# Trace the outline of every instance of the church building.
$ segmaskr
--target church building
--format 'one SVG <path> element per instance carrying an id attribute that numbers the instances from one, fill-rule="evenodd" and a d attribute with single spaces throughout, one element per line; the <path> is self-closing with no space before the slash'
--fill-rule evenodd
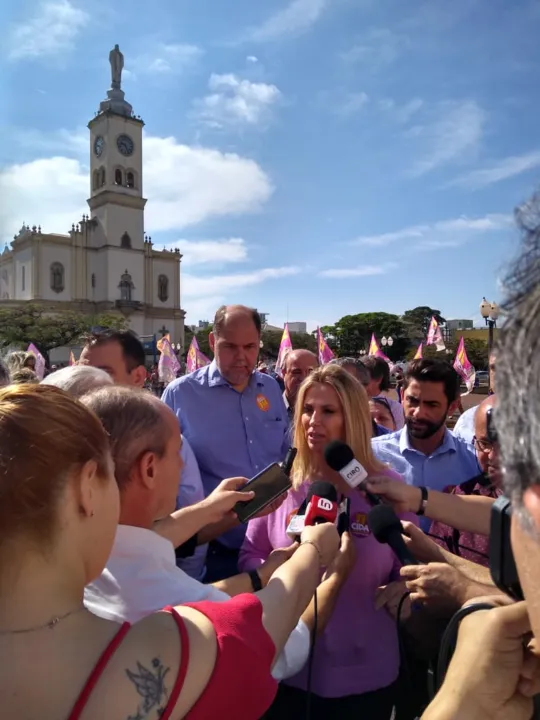
<path id="1" fill-rule="evenodd" d="M 128 319 L 131 329 L 140 336 L 169 333 L 173 342 L 184 344 L 184 312 L 180 305 L 180 250 L 155 250 L 144 226 L 143 165 L 143 120 L 135 115 L 121 88 L 121 76 L 124 59 L 116 45 L 110 54 L 112 85 L 94 118 L 89 122 L 90 166 L 90 182 L 89 213 L 73 224 L 68 234 L 42 232 L 40 225 L 24 225 L 11 243 L 0 256 L 0 307 L 18 306 L 25 301 L 44 305 L 53 312 L 65 310 L 76 311 L 92 316 L 101 313 L 119 313 Z"/>

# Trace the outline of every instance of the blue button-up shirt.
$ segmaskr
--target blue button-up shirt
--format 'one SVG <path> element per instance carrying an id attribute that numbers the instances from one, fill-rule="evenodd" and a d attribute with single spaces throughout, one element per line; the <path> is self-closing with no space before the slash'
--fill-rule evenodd
<path id="1" fill-rule="evenodd" d="M 183 435 L 188 439 L 197 459 L 206 496 L 225 478 L 232 477 L 252 478 L 269 465 L 283 460 L 289 447 L 288 417 L 279 386 L 273 378 L 266 374 L 254 372 L 246 389 L 240 394 L 222 377 L 214 360 L 210 365 L 178 379 L 169 384 L 161 398 L 177 415 Z M 241 526 L 232 530 L 220 539 L 228 547 L 237 548 L 241 546 L 246 527 Z"/>
<path id="2" fill-rule="evenodd" d="M 205 495 L 200 472 L 195 455 L 187 439 L 183 437 L 181 455 L 183 462 L 183 466 L 176 503 L 176 510 L 187 507 L 204 500 Z M 208 544 L 197 546 L 193 555 L 187 558 L 177 559 L 177 565 L 189 575 L 197 580 L 202 580 L 204 576 Z"/>
<path id="3" fill-rule="evenodd" d="M 382 462 L 388 463 L 394 470 L 403 476 L 407 484 L 417 487 L 424 486 L 432 489 L 441 491 L 449 485 L 458 485 L 478 475 L 481 471 L 473 447 L 454 437 L 450 431 L 446 430 L 442 444 L 430 455 L 426 455 L 411 446 L 407 427 L 397 432 L 372 439 L 372 445 L 375 456 Z M 421 523 L 422 529 L 428 530 L 431 522 L 428 518 L 422 518 Z"/>

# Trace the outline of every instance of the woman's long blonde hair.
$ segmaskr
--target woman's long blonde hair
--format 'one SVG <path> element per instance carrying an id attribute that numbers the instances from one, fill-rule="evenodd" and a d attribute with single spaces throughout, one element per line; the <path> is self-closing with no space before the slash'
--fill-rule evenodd
<path id="1" fill-rule="evenodd" d="M 296 490 L 304 481 L 312 476 L 315 470 L 311 453 L 308 446 L 306 435 L 302 426 L 302 419 L 306 395 L 309 389 L 318 384 L 328 385 L 334 389 L 339 399 L 343 414 L 345 431 L 343 441 L 350 446 L 356 459 L 361 463 L 370 475 L 383 470 L 386 466 L 374 457 L 371 444 L 372 432 L 372 424 L 367 394 L 363 386 L 349 373 L 341 367 L 330 363 L 314 370 L 301 385 L 296 399 L 294 421 L 294 445 L 298 450 L 293 469 L 293 486 Z"/>

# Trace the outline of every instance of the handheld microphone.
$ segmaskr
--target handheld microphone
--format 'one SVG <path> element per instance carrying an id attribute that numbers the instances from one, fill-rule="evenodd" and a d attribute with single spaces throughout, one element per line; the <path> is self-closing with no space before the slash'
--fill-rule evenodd
<path id="1" fill-rule="evenodd" d="M 368 491 L 361 487 L 368 476 L 367 472 L 363 467 L 354 457 L 353 451 L 346 443 L 339 441 L 333 441 L 326 446 L 324 453 L 325 460 L 329 467 L 340 474 L 344 481 L 352 488 L 359 488 L 364 492 L 367 499 L 371 505 L 376 505 L 381 504 L 382 500 L 376 495 Z"/>
<path id="2" fill-rule="evenodd" d="M 322 481 L 318 481 L 313 483 L 308 494 L 309 498 L 306 510 L 305 519 L 305 526 L 315 525 L 327 522 L 336 523 L 338 513 L 337 492 L 335 487 L 330 483 Z"/>
<path id="3" fill-rule="evenodd" d="M 286 475 L 290 477 L 292 469 L 297 453 L 297 449 L 293 447 L 290 447 L 281 465 L 281 468 Z"/>
<path id="4" fill-rule="evenodd" d="M 384 544 L 388 544 L 403 565 L 416 565 L 420 564 L 409 551 L 402 537 L 403 528 L 399 519 L 391 507 L 387 505 L 381 504 L 372 508 L 368 515 L 368 525 L 372 533 L 378 542 Z"/>
<path id="5" fill-rule="evenodd" d="M 306 526 L 316 524 L 319 522 L 335 522 L 337 517 L 337 492 L 333 485 L 327 482 L 317 481 L 312 484 L 309 488 L 307 496 L 300 507 L 297 513 L 291 517 L 286 532 L 288 537 L 294 541 L 299 541 L 302 532 Z"/>

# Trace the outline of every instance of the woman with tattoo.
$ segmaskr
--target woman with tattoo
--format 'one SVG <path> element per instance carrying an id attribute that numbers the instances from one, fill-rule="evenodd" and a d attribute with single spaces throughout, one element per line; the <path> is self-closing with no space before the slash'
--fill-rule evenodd
<path id="1" fill-rule="evenodd" d="M 222 720 L 257 720 L 270 705 L 278 688 L 269 671 L 313 595 L 323 566 L 331 564 L 340 544 L 335 526 L 328 524 L 306 529 L 296 554 L 276 572 L 265 589 L 254 595 L 239 595 L 224 603 L 203 602 L 174 608 L 150 616 L 132 626 L 100 619 L 83 608 L 83 587 L 101 573 L 111 549 L 119 517 L 119 494 L 111 459 L 108 436 L 95 414 L 54 386 L 11 386 L 0 391 L 0 703 L 3 717 L 27 719 L 64 718 L 71 720 L 205 720 L 218 712 Z M 177 451 L 173 435 L 166 451 L 172 460 Z"/>

